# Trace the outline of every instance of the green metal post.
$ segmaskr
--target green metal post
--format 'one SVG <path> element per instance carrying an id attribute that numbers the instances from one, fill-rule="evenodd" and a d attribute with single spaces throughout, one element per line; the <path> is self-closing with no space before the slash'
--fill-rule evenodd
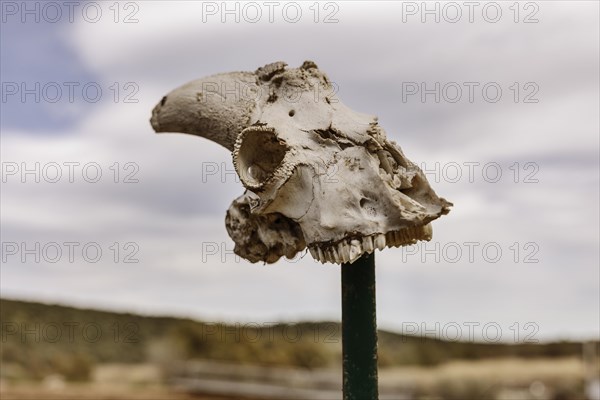
<path id="1" fill-rule="evenodd" d="M 375 264 L 374 253 L 364 254 L 352 264 L 346 263 L 341 265 L 342 285 L 342 338 L 343 360 L 343 400 L 378 400 L 377 349 L 376 305 L 375 276 Z"/>

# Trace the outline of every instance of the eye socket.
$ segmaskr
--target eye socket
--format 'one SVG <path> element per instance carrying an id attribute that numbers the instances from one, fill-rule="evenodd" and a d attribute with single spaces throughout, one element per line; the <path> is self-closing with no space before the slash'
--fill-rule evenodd
<path id="1" fill-rule="evenodd" d="M 235 155 L 236 166 L 238 174 L 246 186 L 250 188 L 259 188 L 270 178 L 280 165 L 284 158 L 288 148 L 276 135 L 274 131 L 262 128 L 256 129 L 248 128 L 250 129 L 242 133 L 241 141 Z"/>

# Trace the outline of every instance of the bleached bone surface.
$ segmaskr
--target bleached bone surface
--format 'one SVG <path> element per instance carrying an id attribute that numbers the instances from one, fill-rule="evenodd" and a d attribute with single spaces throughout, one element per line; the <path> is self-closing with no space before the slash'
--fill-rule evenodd
<path id="1" fill-rule="evenodd" d="M 206 137 L 232 150 L 234 167 L 248 191 L 231 205 L 226 220 L 227 230 L 236 244 L 235 253 L 251 261 L 274 262 L 284 255 L 290 259 L 307 245 L 313 258 L 322 262 L 340 263 L 353 262 L 363 254 L 387 247 L 403 246 L 431 239 L 432 233 L 430 222 L 448 212 L 452 204 L 435 194 L 421 170 L 405 156 L 395 143 L 388 140 L 376 117 L 356 112 L 345 106 L 336 96 L 329 80 L 312 62 L 307 61 L 299 68 L 288 68 L 281 62 L 270 64 L 252 73 L 244 72 L 217 75 L 192 82 L 170 93 L 154 109 L 151 122 L 156 132 L 177 131 Z"/>
<path id="2" fill-rule="evenodd" d="M 234 250 L 236 254 L 252 262 L 263 261 L 269 263 L 273 263 L 283 256 L 291 258 L 306 247 L 300 226 L 295 222 L 278 213 L 260 214 L 253 214 L 250 210 L 251 194 L 247 193 L 234 200 L 226 215 L 226 226 L 229 234 L 236 244 Z"/>

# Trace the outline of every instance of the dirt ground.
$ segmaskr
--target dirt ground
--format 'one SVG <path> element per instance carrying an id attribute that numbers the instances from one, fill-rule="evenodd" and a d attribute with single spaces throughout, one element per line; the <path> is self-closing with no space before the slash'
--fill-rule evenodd
<path id="1" fill-rule="evenodd" d="M 101 387 L 91 384 L 70 384 L 58 389 L 53 389 L 38 385 L 34 386 L 30 384 L 20 384 L 9 387 L 2 387 L 0 390 L 0 398 L 3 400 L 235 400 L 231 398 L 202 396 L 192 396 L 187 394 L 174 392 L 164 388 L 119 388 Z"/>

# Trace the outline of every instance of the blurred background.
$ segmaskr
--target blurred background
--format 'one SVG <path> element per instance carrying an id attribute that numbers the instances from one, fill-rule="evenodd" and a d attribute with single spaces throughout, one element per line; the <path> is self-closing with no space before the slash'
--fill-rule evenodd
<path id="1" fill-rule="evenodd" d="M 377 252 L 377 294 L 381 399 L 599 399 L 600 272 L 599 267 L 599 2 L 590 1 L 478 2 L 227 2 L 177 1 L 18 2 L 1 0 L 1 246 L 1 398 L 86 398 L 163 399 L 170 398 L 341 399 L 340 267 L 315 263 L 308 253 L 271 265 L 251 264 L 235 256 L 223 220 L 230 202 L 243 192 L 227 150 L 208 140 L 185 135 L 154 135 L 149 122 L 151 109 L 167 92 L 191 80 L 220 72 L 249 71 L 278 60 L 295 67 L 310 59 L 329 75 L 341 100 L 355 110 L 376 115 L 389 136 L 425 173 L 436 192 L 456 204 L 449 215 L 434 223 L 434 239 L 429 243 Z"/>

